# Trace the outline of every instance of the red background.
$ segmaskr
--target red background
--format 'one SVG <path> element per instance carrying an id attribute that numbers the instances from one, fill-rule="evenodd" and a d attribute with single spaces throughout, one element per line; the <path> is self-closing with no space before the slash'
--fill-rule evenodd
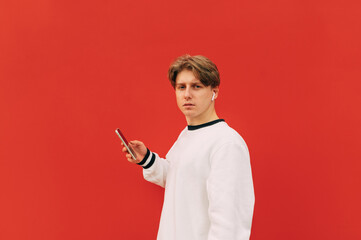
<path id="1" fill-rule="evenodd" d="M 361 239 L 361 179 L 360 174 L 361 96 L 361 32 L 360 1 L 286 1 L 282 0 L 238 1 L 175 1 L 116 0 L 90 1 L 20 0 L 0 2 L 0 239 L 155 239 L 163 200 L 163 189 L 143 180 L 140 167 L 128 163 L 121 152 L 120 141 L 113 131 L 120 127 L 129 139 L 140 139 L 151 149 L 164 156 L 186 123 L 184 118 L 176 106 L 173 90 L 166 77 L 168 67 L 174 58 L 185 53 L 206 55 L 216 63 L 221 73 L 220 95 L 216 102 L 218 115 L 223 118 L 245 138 L 250 150 L 256 200 L 251 240 L 290 239 Z"/>

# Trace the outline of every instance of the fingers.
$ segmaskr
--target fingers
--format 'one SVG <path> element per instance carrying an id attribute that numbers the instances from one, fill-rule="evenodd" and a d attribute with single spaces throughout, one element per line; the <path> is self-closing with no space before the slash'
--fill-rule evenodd
<path id="1" fill-rule="evenodd" d="M 144 144 L 140 141 L 136 140 L 133 140 L 128 143 L 134 146 L 138 146 Z"/>
<path id="2" fill-rule="evenodd" d="M 131 155 L 132 154 L 126 154 L 126 157 L 129 162 L 134 163 L 138 163 L 139 161 L 133 159 Z"/>
<path id="3" fill-rule="evenodd" d="M 122 142 L 121 145 L 125 147 L 122 148 L 122 152 L 126 153 L 125 155 L 128 161 L 132 163 L 139 163 L 146 153 L 147 150 L 143 142 L 136 140 L 132 140 L 134 141 L 130 141 L 128 146 L 134 155 L 136 159 L 133 159 L 127 148 L 126 148 Z"/>
<path id="4" fill-rule="evenodd" d="M 126 153 L 125 155 L 127 160 L 132 163 L 136 163 L 140 161 L 138 161 L 133 159 L 132 156 L 128 151 L 126 147 L 123 147 L 122 150 L 122 152 Z M 125 145 L 123 144 L 122 144 L 123 146 Z"/>
<path id="5" fill-rule="evenodd" d="M 123 147 L 122 150 L 124 152 L 128 152 L 126 147 Z"/>
<path id="6" fill-rule="evenodd" d="M 130 156 L 131 157 L 127 157 L 127 160 L 131 163 L 135 163 L 134 159 L 128 154 L 126 154 Z"/>

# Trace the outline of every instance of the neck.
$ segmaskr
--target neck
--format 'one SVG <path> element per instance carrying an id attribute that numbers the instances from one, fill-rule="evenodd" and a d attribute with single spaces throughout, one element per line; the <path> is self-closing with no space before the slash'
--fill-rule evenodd
<path id="1" fill-rule="evenodd" d="M 219 118 L 214 110 L 213 112 L 206 116 L 201 116 L 194 118 L 186 117 L 187 124 L 190 125 L 198 125 L 202 124 L 219 119 Z"/>

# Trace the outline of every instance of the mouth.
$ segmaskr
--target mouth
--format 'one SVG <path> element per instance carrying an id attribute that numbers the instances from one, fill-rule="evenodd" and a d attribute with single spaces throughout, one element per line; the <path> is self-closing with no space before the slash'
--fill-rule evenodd
<path id="1" fill-rule="evenodd" d="M 191 107 L 195 105 L 190 103 L 186 103 L 182 105 L 185 107 Z"/>

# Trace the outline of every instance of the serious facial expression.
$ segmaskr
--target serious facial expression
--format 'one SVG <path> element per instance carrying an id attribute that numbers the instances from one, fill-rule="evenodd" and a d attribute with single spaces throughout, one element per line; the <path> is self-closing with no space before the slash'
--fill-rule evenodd
<path id="1" fill-rule="evenodd" d="M 206 86 L 202 84 L 200 80 L 195 77 L 192 71 L 187 70 L 183 70 L 177 75 L 175 89 L 177 104 L 179 108 L 188 120 L 193 120 L 205 118 L 214 110 L 214 105 L 211 99 L 212 99 L 213 92 L 211 86 Z"/>

